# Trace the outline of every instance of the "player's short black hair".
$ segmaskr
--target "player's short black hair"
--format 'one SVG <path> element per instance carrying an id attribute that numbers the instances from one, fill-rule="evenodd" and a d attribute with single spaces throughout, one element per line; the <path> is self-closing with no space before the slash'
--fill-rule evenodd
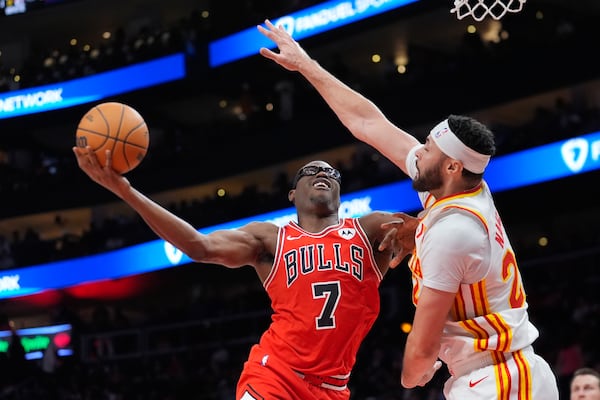
<path id="1" fill-rule="evenodd" d="M 481 154 L 493 156 L 496 151 L 495 138 L 493 133 L 487 126 L 473 118 L 467 116 L 457 115 L 448 115 L 448 124 L 451 130 L 456 136 L 460 140 L 467 146 Z"/>

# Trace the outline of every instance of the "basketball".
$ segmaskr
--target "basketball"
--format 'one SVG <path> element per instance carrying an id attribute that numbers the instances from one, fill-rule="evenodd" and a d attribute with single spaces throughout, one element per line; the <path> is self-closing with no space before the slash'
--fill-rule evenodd
<path id="1" fill-rule="evenodd" d="M 96 154 L 101 166 L 106 166 L 106 149 L 111 150 L 112 158 L 112 167 L 117 173 L 122 174 L 126 173 L 137 167 L 145 157 L 149 144 L 149 132 L 145 121 L 135 109 L 125 104 L 117 102 L 105 102 L 97 105 L 90 109 L 82 118 L 77 126 L 76 137 L 76 145 L 83 148 L 89 145 Z"/>

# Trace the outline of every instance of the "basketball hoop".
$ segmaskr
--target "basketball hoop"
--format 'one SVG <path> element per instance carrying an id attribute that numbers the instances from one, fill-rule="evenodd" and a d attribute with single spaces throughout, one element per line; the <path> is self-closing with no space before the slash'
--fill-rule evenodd
<path id="1" fill-rule="evenodd" d="M 451 13 L 456 13 L 457 18 L 460 20 L 468 16 L 472 16 L 477 21 L 481 21 L 487 17 L 497 20 L 501 19 L 506 13 L 516 13 L 521 11 L 526 0 L 454 0 L 454 8 L 450 9 Z"/>

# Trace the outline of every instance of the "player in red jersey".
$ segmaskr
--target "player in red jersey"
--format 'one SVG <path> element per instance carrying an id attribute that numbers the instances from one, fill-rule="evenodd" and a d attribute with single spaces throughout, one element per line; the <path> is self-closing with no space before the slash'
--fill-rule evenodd
<path id="1" fill-rule="evenodd" d="M 390 267 L 395 267 L 412 250 L 414 243 L 414 229 L 403 238 L 385 233 L 395 232 L 385 223 L 398 221 L 398 214 L 374 211 L 359 218 L 339 218 L 341 174 L 324 161 L 312 161 L 298 171 L 288 197 L 295 206 L 298 218 L 281 227 L 269 222 L 253 222 L 239 228 L 203 234 L 132 187 L 127 179 L 111 170 L 109 162 L 103 169 L 91 150 L 73 147 L 79 166 L 92 179 L 128 203 L 160 237 L 172 244 L 197 262 L 219 264 L 231 268 L 253 265 L 271 300 L 272 322 L 257 344 L 253 346 L 238 383 L 236 396 L 237 400 L 268 399 L 349 399 L 350 393 L 347 385 L 359 347 L 378 315 L 380 304 L 378 289 L 382 278 Z M 416 228 L 417 220 L 403 214 L 406 224 Z"/>

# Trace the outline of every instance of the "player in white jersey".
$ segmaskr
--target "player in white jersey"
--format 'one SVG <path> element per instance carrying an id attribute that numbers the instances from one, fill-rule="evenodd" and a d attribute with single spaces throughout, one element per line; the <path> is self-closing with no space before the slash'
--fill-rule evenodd
<path id="1" fill-rule="evenodd" d="M 297 71 L 311 83 L 354 136 L 375 148 L 411 177 L 414 189 L 418 191 L 424 207 L 415 236 L 415 250 L 409 263 L 413 277 L 413 301 L 416 307 L 413 325 L 406 342 L 401 381 L 406 388 L 426 385 L 441 366 L 440 359 L 447 364 L 452 377 L 444 384 L 444 393 L 447 400 L 558 400 L 558 390 L 556 378 L 547 362 L 534 352 L 532 345 L 540 334 L 528 319 L 528 305 L 516 258 L 482 174 L 495 150 L 493 133 L 481 123 L 469 117 L 452 115 L 433 128 L 424 144 L 389 121 L 376 105 L 338 79 L 313 60 L 285 30 L 266 21 L 258 30 L 276 43 L 279 53 L 263 48 L 261 54 L 291 71 Z"/>

